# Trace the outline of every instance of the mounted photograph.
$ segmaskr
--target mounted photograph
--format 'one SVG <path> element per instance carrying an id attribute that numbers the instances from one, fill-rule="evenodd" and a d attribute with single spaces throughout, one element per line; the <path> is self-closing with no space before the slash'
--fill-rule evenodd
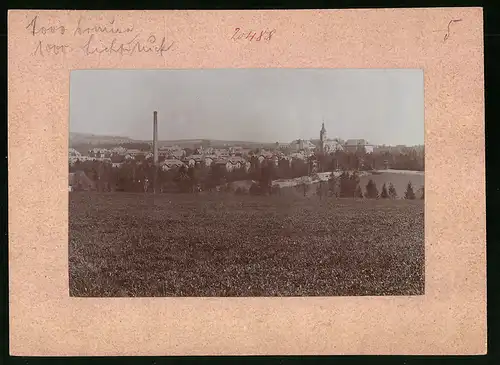
<path id="1" fill-rule="evenodd" d="M 71 297 L 281 297 L 314 296 L 409 296 L 425 294 L 424 186 L 425 166 L 424 133 L 424 77 L 421 69 L 271 69 L 93 70 L 72 70 L 70 78 L 69 153 L 69 289 Z"/>

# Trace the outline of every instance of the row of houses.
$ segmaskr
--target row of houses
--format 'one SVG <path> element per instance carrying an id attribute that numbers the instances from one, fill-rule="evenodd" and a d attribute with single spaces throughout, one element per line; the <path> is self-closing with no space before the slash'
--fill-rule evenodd
<path id="1" fill-rule="evenodd" d="M 363 139 L 349 139 L 344 142 L 339 139 L 327 139 L 323 140 L 315 139 L 308 140 L 304 139 L 298 139 L 288 143 L 282 143 L 276 142 L 274 148 L 268 148 L 266 152 L 286 151 L 293 153 L 301 152 L 305 154 L 311 154 L 316 150 L 323 146 L 323 151 L 327 153 L 343 150 L 352 152 L 357 150 L 360 146 L 364 146 L 366 153 L 371 153 L 375 150 L 386 150 L 400 148 L 400 146 L 391 147 L 389 146 L 376 146 L 372 145 Z M 213 155 L 222 158 L 228 157 L 233 155 L 246 156 L 253 154 L 254 149 L 237 146 L 231 146 L 223 148 L 205 147 L 200 146 L 194 149 L 194 154 Z M 128 158 L 133 158 L 139 155 L 144 155 L 145 151 L 138 149 L 128 149 L 121 146 L 109 149 L 101 148 L 94 148 L 88 151 L 88 157 L 103 158 L 114 156 L 124 156 Z M 187 157 L 186 149 L 179 146 L 165 146 L 159 148 L 159 155 L 181 159 Z M 73 149 L 70 149 L 70 155 L 82 155 Z"/>
<path id="2" fill-rule="evenodd" d="M 362 146 L 367 153 L 380 152 L 405 152 L 411 147 L 399 146 L 373 146 L 363 139 L 350 139 L 344 142 L 338 139 L 314 140 L 303 140 L 297 139 L 288 144 L 281 144 L 277 143 L 274 149 L 261 150 L 256 154 L 256 150 L 235 146 L 225 148 L 201 147 L 195 149 L 193 154 L 187 155 L 186 150 L 178 146 L 162 147 L 159 151 L 160 162 L 163 169 L 168 170 L 182 166 L 194 166 L 200 164 L 211 167 L 213 164 L 224 165 L 228 171 L 241 168 L 250 169 L 250 156 L 256 156 L 260 162 L 271 159 L 277 166 L 280 160 L 285 159 L 290 162 L 295 159 L 305 160 L 317 150 L 318 144 L 322 145 L 324 152 L 329 153 L 337 151 L 355 152 Z M 152 159 L 154 154 L 137 149 L 127 149 L 123 147 L 116 147 L 111 149 L 96 148 L 90 149 L 88 155 L 83 155 L 73 148 L 69 148 L 69 162 L 71 166 L 78 161 L 100 161 L 110 163 L 114 167 L 119 167 L 128 160 L 143 159 Z"/>
<path id="3" fill-rule="evenodd" d="M 172 155 L 164 156 L 159 162 L 162 169 L 166 171 L 183 166 L 189 167 L 193 166 L 201 165 L 209 167 L 213 165 L 217 165 L 224 166 L 227 171 L 244 168 L 247 172 L 251 166 L 251 162 L 248 155 L 244 157 L 231 154 L 226 155 L 204 154 L 198 153 L 178 158 Z M 77 161 L 83 162 L 88 161 L 97 161 L 109 163 L 116 168 L 120 167 L 129 160 L 135 159 L 129 154 L 119 157 L 115 156 L 109 157 L 101 157 L 103 154 L 98 154 L 99 157 L 84 156 L 75 151 L 70 148 L 69 155 L 69 162 L 72 167 Z M 294 159 L 306 160 L 308 156 L 305 152 L 297 152 L 286 155 L 282 152 L 263 151 L 255 156 L 260 164 L 267 160 L 278 166 L 280 160 L 286 160 L 290 165 Z M 143 157 L 147 160 L 152 160 L 154 154 L 148 153 Z"/>
<path id="4" fill-rule="evenodd" d="M 345 142 L 339 139 L 328 139 L 323 141 L 312 139 L 308 140 L 304 139 L 298 139 L 288 143 L 282 143 L 276 142 L 274 150 L 289 150 L 292 152 L 299 152 L 310 153 L 318 149 L 322 142 L 324 151 L 329 153 L 339 150 L 354 151 L 363 145 L 367 153 L 372 153 L 375 147 L 363 139 L 350 139 Z M 218 157 L 228 157 L 232 155 L 237 155 L 246 156 L 252 154 L 253 149 L 239 146 L 231 146 L 223 148 L 205 147 L 200 146 L 194 149 L 194 154 L 214 155 Z M 112 155 L 128 156 L 133 157 L 144 154 L 144 150 L 134 149 L 128 149 L 121 146 L 109 149 L 99 148 L 94 148 L 88 151 L 88 156 L 100 158 L 109 157 Z M 179 146 L 165 146 L 159 148 L 159 155 L 172 156 L 179 159 L 186 157 L 186 149 Z M 74 149 L 73 153 L 78 154 Z M 271 148 L 268 152 L 272 152 Z"/>

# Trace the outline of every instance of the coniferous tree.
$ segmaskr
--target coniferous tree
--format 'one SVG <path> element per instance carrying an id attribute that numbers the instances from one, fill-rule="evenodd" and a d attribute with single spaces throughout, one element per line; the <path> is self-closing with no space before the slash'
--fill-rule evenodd
<path id="1" fill-rule="evenodd" d="M 340 197 L 352 197 L 352 193 L 350 191 L 350 185 L 351 183 L 349 175 L 345 170 L 340 176 L 339 181 L 340 179 Z"/>
<path id="2" fill-rule="evenodd" d="M 393 184 L 391 182 L 389 185 L 388 193 L 390 198 L 393 199 L 397 199 L 397 193 L 395 188 Z"/>
<path id="3" fill-rule="evenodd" d="M 303 194 L 304 198 L 306 196 L 309 189 L 309 185 L 305 182 L 303 182 L 302 184 L 301 182 L 301 186 L 300 184 Z"/>
<path id="4" fill-rule="evenodd" d="M 367 184 L 366 186 L 366 190 L 365 197 L 371 199 L 377 199 L 379 196 L 378 190 L 376 186 L 376 185 L 372 179 L 370 179 Z"/>
<path id="5" fill-rule="evenodd" d="M 260 177 L 259 182 L 259 187 L 262 193 L 266 194 L 270 193 L 272 186 L 272 181 L 274 173 L 274 165 L 267 161 L 262 164 Z"/>
<path id="6" fill-rule="evenodd" d="M 357 185 L 357 187 L 355 191 L 355 195 L 354 193 L 355 198 L 363 198 L 363 193 L 361 188 L 360 185 Z"/>
<path id="7" fill-rule="evenodd" d="M 188 168 L 184 166 L 181 166 L 178 171 L 176 176 L 175 179 L 174 179 L 177 185 L 179 190 L 182 192 L 189 192 L 192 190 L 191 187 L 191 179 L 188 173 Z"/>
<path id="8" fill-rule="evenodd" d="M 356 193 L 356 189 L 360 181 L 359 177 L 356 171 L 355 171 L 350 175 L 349 180 L 350 180 L 349 187 L 349 196 L 354 197 Z"/>
<path id="9" fill-rule="evenodd" d="M 407 186 L 407 188 L 405 192 L 405 199 L 407 199 L 411 200 L 415 199 L 415 195 L 411 181 L 410 181 Z"/>
<path id="10" fill-rule="evenodd" d="M 328 183 L 328 189 L 331 196 L 334 196 L 336 193 L 337 179 L 334 173 L 332 172 L 329 178 Z"/>
<path id="11" fill-rule="evenodd" d="M 321 200 L 323 196 L 327 195 L 328 191 L 329 190 L 327 185 L 323 182 L 325 181 L 321 181 L 317 184 L 316 193 L 318 195 Z"/>
<path id="12" fill-rule="evenodd" d="M 389 198 L 389 194 L 387 190 L 386 184 L 384 183 L 382 187 L 382 192 L 381 190 L 380 198 L 386 199 Z"/>

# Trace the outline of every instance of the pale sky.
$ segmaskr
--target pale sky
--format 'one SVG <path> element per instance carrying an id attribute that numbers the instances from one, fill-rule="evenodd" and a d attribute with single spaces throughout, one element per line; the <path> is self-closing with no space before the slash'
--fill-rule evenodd
<path id="1" fill-rule="evenodd" d="M 209 69 L 203 70 L 79 70 L 71 72 L 70 91 L 70 132 L 76 132 L 129 137 L 133 139 L 152 140 L 153 111 L 158 110 L 158 131 L 160 140 L 197 139 L 239 140 L 261 142 L 290 142 L 295 139 L 319 138 L 321 123 L 325 123 L 328 137 L 345 139 L 364 138 L 373 144 L 410 145 L 424 144 L 424 104 L 423 71 L 415 69 Z"/>

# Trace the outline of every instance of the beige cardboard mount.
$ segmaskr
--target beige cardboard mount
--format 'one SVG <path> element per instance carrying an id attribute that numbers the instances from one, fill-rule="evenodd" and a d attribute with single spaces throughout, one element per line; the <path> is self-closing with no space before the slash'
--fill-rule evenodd
<path id="1" fill-rule="evenodd" d="M 483 15 L 481 8 L 437 8 L 429 9 L 386 9 L 299 11 L 10 11 L 8 18 L 8 103 L 10 347 L 11 355 L 219 355 L 286 354 L 484 354 L 486 350 L 485 172 L 484 145 Z M 70 70 L 97 68 L 158 69 L 171 68 L 271 68 L 416 68 L 424 70 L 425 94 L 426 199 L 425 204 L 426 294 L 413 297 L 191 298 L 70 298 L 68 292 L 68 109 Z M 238 27 L 241 33 L 274 31 L 271 37 L 232 37 Z M 99 33 L 90 39 L 87 28 Z M 132 42 L 150 46 L 140 50 Z"/>

